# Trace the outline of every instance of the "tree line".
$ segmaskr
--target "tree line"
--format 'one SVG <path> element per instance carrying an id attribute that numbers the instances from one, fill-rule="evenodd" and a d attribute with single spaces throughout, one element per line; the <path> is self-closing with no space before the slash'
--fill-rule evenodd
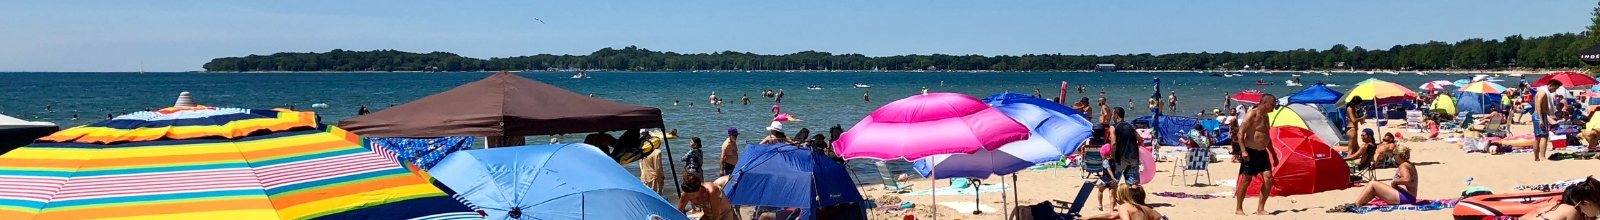
<path id="1" fill-rule="evenodd" d="M 811 51 L 780 55 L 763 55 L 746 52 L 684 53 L 655 51 L 631 46 L 619 49 L 605 48 L 586 55 L 556 55 L 546 54 L 500 58 L 478 59 L 445 52 L 415 53 L 392 50 L 350 51 L 337 49 L 324 53 L 282 53 L 213 59 L 202 67 L 207 71 L 221 72 L 250 71 L 468 71 L 592 69 L 634 71 L 757 70 L 877 70 L 900 71 L 912 70 L 1067 71 L 1094 69 L 1097 64 L 1114 64 L 1121 70 L 1202 70 L 1225 69 L 1318 70 L 1366 70 L 1375 69 L 1410 70 L 1537 68 L 1576 68 L 1584 66 L 1577 58 L 1577 52 L 1595 44 L 1595 40 L 1586 32 L 1582 34 L 1565 33 L 1529 38 L 1518 35 L 1497 39 L 1467 39 L 1451 43 L 1436 41 L 1377 49 L 1336 45 L 1324 50 L 1310 49 L 1246 52 L 1096 55 L 1031 54 L 1018 56 L 947 55 L 943 54 L 872 57 L 859 54 L 839 54 Z"/>

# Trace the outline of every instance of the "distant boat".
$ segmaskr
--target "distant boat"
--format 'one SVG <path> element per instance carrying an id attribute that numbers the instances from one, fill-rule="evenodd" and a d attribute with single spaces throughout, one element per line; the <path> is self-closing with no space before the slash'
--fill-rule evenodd
<path id="1" fill-rule="evenodd" d="M 1421 75 L 1427 75 L 1426 73 L 1419 71 L 1414 74 Z"/>
<path id="2" fill-rule="evenodd" d="M 854 84 L 854 87 L 857 88 L 872 88 L 870 87 L 872 86 L 861 83 L 857 82 L 859 83 Z"/>
<path id="3" fill-rule="evenodd" d="M 1270 83 L 1262 80 L 1258 80 L 1255 84 L 1258 86 L 1264 86 L 1273 85 Z"/>
<path id="4" fill-rule="evenodd" d="M 1294 80 L 1286 80 L 1285 82 L 1285 86 L 1292 87 L 1296 87 L 1303 86 L 1302 84 L 1297 82 Z"/>
<path id="5" fill-rule="evenodd" d="M 808 90 L 822 90 L 823 88 L 813 85 L 807 87 Z"/>
<path id="6" fill-rule="evenodd" d="M 576 74 L 571 77 L 573 79 L 583 79 L 590 78 L 585 72 L 580 70 Z"/>
<path id="7" fill-rule="evenodd" d="M 1213 73 L 1208 75 L 1211 77 L 1228 77 L 1228 74 L 1221 74 Z"/>

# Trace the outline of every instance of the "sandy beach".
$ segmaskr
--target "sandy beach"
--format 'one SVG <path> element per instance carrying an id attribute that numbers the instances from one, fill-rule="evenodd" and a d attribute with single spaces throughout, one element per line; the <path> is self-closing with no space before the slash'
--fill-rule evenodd
<path id="1" fill-rule="evenodd" d="M 1519 185 L 1542 184 L 1600 174 L 1596 169 L 1586 168 L 1600 166 L 1600 160 L 1533 161 L 1532 154 L 1505 154 L 1463 153 L 1457 144 L 1437 141 L 1400 142 L 1413 149 L 1412 157 L 1417 166 L 1420 183 L 1417 199 L 1456 199 L 1467 186 L 1464 181 L 1473 178 L 1472 186 L 1485 186 L 1497 193 L 1513 192 L 1512 188 Z M 1234 214 L 1233 186 L 1177 186 L 1171 184 L 1174 162 L 1159 162 L 1157 177 L 1145 186 L 1147 192 L 1182 192 L 1190 194 L 1210 194 L 1224 192 L 1230 197 L 1209 199 L 1172 198 L 1148 195 L 1146 200 L 1157 210 L 1171 219 L 1447 219 L 1452 216 L 1449 209 L 1434 211 L 1401 211 L 1361 214 L 1325 212 L 1334 206 L 1354 202 L 1361 188 L 1352 188 L 1314 194 L 1271 198 L 1265 209 L 1273 215 L 1263 216 L 1238 216 Z M 1016 174 L 1018 192 L 1006 191 L 1006 198 L 1015 193 L 1020 194 L 1020 204 L 1034 204 L 1050 200 L 1071 201 L 1085 179 L 1081 178 L 1082 170 L 1075 167 L 1043 170 L 1025 170 Z M 915 203 L 915 210 L 887 211 L 869 210 L 870 219 L 898 220 L 909 214 L 916 215 L 918 219 L 934 219 L 933 196 L 909 196 L 886 192 L 879 184 L 860 187 L 863 194 L 869 198 L 894 198 Z M 937 219 L 1006 219 L 1002 212 L 1015 204 L 1003 204 L 1001 192 L 981 193 L 981 204 L 996 208 L 996 212 L 977 215 L 957 212 L 949 208 L 939 206 Z M 1213 182 L 1237 179 L 1239 165 L 1226 160 L 1209 165 Z M 912 190 L 926 190 L 931 183 L 938 187 L 948 187 L 945 180 L 931 181 L 924 179 L 912 179 Z M 938 196 L 938 202 L 972 202 L 972 195 Z M 1082 212 L 1087 215 L 1102 213 L 1096 209 L 1093 193 Z M 1379 180 L 1388 180 L 1396 170 L 1392 168 L 1376 170 Z M 1512 134 L 1528 134 L 1533 128 L 1528 125 L 1516 125 L 1512 127 Z M 1247 198 L 1244 209 L 1249 212 L 1255 209 L 1256 198 Z M 990 178 L 983 183 L 1001 183 L 1001 178 Z M 1424 137 L 1426 134 L 1404 133 L 1408 137 Z M 1013 181 L 1009 177 L 1003 180 L 1008 186 Z M 1400 131 L 1386 127 L 1384 131 Z"/>

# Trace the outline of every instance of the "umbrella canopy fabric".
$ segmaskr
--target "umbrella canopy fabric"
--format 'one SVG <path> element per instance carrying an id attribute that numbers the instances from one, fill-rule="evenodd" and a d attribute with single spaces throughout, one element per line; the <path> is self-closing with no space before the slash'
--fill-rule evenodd
<path id="1" fill-rule="evenodd" d="M 1460 79 L 1453 82 L 1451 83 L 1454 85 L 1458 87 L 1465 87 L 1465 86 L 1474 82 L 1472 79 Z"/>
<path id="2" fill-rule="evenodd" d="M 1596 45 L 1582 50 L 1577 53 L 1581 61 L 1589 65 L 1600 65 L 1600 45 Z"/>
<path id="3" fill-rule="evenodd" d="M 453 136 L 526 136 L 581 133 L 663 127 L 662 114 L 658 108 L 636 106 L 578 94 L 550 85 L 518 76 L 508 72 L 498 72 L 481 80 L 461 85 L 449 90 L 376 112 L 340 121 L 340 126 L 367 137 L 408 137 L 419 138 Z"/>
<path id="4" fill-rule="evenodd" d="M 1429 108 L 1430 111 L 1452 115 L 1457 115 L 1458 103 L 1457 99 L 1449 95 L 1445 94 L 1441 94 L 1433 100 Z"/>
<path id="5" fill-rule="evenodd" d="M 0 219 L 89 219 L 112 218 L 196 219 L 384 219 L 475 218 L 479 215 L 414 173 L 360 144 L 360 138 L 339 128 L 316 123 L 314 113 L 283 110 L 259 110 L 197 106 L 128 114 L 109 120 L 61 131 L 34 144 L 0 155 L 0 186 Z"/>
<path id="6" fill-rule="evenodd" d="M 1230 96 L 1230 99 L 1236 101 L 1246 103 L 1255 104 L 1259 104 L 1260 101 L 1264 94 L 1263 92 L 1256 90 L 1245 90 Z"/>
<path id="7" fill-rule="evenodd" d="M 650 219 L 654 216 L 670 219 L 688 219 L 671 204 L 622 167 L 618 165 L 596 147 L 587 144 L 576 143 L 572 144 L 522 146 L 462 151 L 449 155 L 428 171 L 435 179 L 458 192 L 457 196 L 463 198 L 486 214 L 486 219 Z"/>
<path id="8" fill-rule="evenodd" d="M 1336 146 L 1341 139 L 1342 134 L 1339 131 L 1320 109 L 1310 104 L 1291 104 L 1275 109 L 1269 114 L 1270 126 L 1274 127 L 1285 126 L 1296 127 L 1306 129 L 1312 132 L 1327 144 L 1331 146 Z"/>
<path id="9" fill-rule="evenodd" d="M 844 166 L 833 161 L 819 151 L 786 144 L 774 144 L 762 145 L 752 144 L 746 146 L 735 169 L 723 191 L 733 205 L 744 205 L 811 209 L 839 204 L 863 201 L 863 197 L 857 189 Z"/>
<path id="10" fill-rule="evenodd" d="M 1438 90 L 1443 89 L 1447 86 L 1453 85 L 1452 82 L 1443 80 L 1437 80 L 1432 82 L 1424 83 L 1417 88 L 1424 90 Z"/>
<path id="11" fill-rule="evenodd" d="M 1502 95 L 1498 93 L 1483 93 L 1460 91 L 1455 93 L 1456 100 L 1454 106 L 1458 113 L 1463 114 L 1487 114 L 1491 108 L 1497 108 L 1502 106 Z"/>
<path id="12" fill-rule="evenodd" d="M 1273 127 L 1270 132 L 1273 146 L 1277 153 L 1272 158 L 1274 165 L 1272 169 L 1273 180 L 1271 196 L 1284 196 L 1303 195 L 1348 188 L 1350 184 L 1349 167 L 1338 153 L 1311 131 L 1302 128 L 1286 126 Z M 1245 191 L 1249 197 L 1260 196 L 1262 178 L 1254 178 Z"/>
<path id="13" fill-rule="evenodd" d="M 1338 101 L 1344 94 L 1333 90 L 1322 84 L 1316 84 L 1314 85 L 1287 97 L 1285 101 L 1286 104 L 1295 104 L 1299 103 L 1310 104 L 1336 104 Z"/>
<path id="14" fill-rule="evenodd" d="M 1468 92 L 1490 94 L 1496 94 L 1503 93 L 1508 88 L 1495 83 L 1483 81 L 1468 84 L 1464 86 L 1457 90 L 1461 92 Z"/>
<path id="15" fill-rule="evenodd" d="M 915 161 L 913 167 L 923 176 L 938 179 L 957 177 L 986 178 L 992 175 L 1005 175 L 1019 171 L 1036 164 L 1059 160 L 1061 156 L 1075 153 L 1078 147 L 1092 135 L 1093 124 L 1088 121 L 1085 114 L 1056 103 L 1019 94 L 1007 93 L 990 96 L 983 100 L 1030 129 L 1030 137 L 1026 140 L 1009 143 L 994 151 L 985 150 L 970 154 L 937 155 Z M 933 175 L 933 169 L 944 171 Z"/>
<path id="16" fill-rule="evenodd" d="M 1558 72 L 1547 75 L 1535 81 L 1531 86 L 1534 87 L 1546 86 L 1551 80 L 1560 81 L 1563 87 L 1570 87 L 1593 86 L 1600 82 L 1597 82 L 1596 78 L 1577 72 L 1568 71 Z"/>
<path id="17" fill-rule="evenodd" d="M 929 156 L 943 154 L 970 154 L 982 150 L 994 150 L 1008 143 L 1027 139 L 1029 135 L 1027 128 L 999 111 L 967 95 L 951 93 L 931 93 L 914 96 L 889 103 L 870 114 L 847 131 L 834 144 L 837 155 L 846 159 L 869 158 L 888 160 L 902 158 L 914 160 Z"/>
<path id="18" fill-rule="evenodd" d="M 60 130 L 56 124 L 47 122 L 31 122 L 18 119 L 4 115 L 0 115 L 0 154 L 2 154 L 16 148 L 32 143 L 35 139 L 49 135 Z"/>
<path id="19" fill-rule="evenodd" d="M 1358 97 L 1366 101 L 1372 101 L 1380 105 L 1397 103 L 1406 100 L 1415 99 L 1418 95 L 1411 90 L 1403 86 L 1390 82 L 1374 79 L 1369 79 L 1354 88 L 1339 100 L 1340 103 L 1348 102 Z"/>

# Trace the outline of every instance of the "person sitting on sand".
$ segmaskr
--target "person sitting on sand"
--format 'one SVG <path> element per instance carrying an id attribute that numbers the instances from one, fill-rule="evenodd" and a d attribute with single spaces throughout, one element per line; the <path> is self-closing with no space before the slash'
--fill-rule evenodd
<path id="1" fill-rule="evenodd" d="M 1116 200 L 1121 204 L 1117 206 L 1114 211 L 1097 215 L 1084 217 L 1079 219 L 1092 220 L 1156 220 L 1167 219 L 1160 213 L 1147 204 L 1145 200 L 1146 192 L 1141 186 L 1133 185 L 1119 186 L 1116 190 Z"/>
<path id="2" fill-rule="evenodd" d="M 1416 197 L 1418 190 L 1418 174 L 1416 169 L 1410 158 L 1411 149 L 1407 147 L 1401 146 L 1396 149 L 1394 157 L 1398 165 L 1395 175 L 1390 183 L 1385 183 L 1375 180 L 1368 183 L 1361 191 L 1355 203 L 1357 205 L 1366 205 L 1376 199 L 1380 199 L 1388 204 L 1397 205 L 1403 205 L 1417 203 Z"/>
<path id="3" fill-rule="evenodd" d="M 700 219 L 705 220 L 736 220 L 740 219 L 737 212 L 729 201 L 724 195 L 722 188 L 723 184 L 718 184 L 714 182 L 703 182 L 702 177 L 698 174 L 687 174 L 681 187 L 683 194 L 675 207 L 681 212 L 688 212 L 689 205 L 703 208 L 704 213 Z M 719 178 L 718 182 L 724 181 Z"/>
<path id="4" fill-rule="evenodd" d="M 1600 151 L 1600 120 L 1594 120 L 1594 118 L 1600 115 L 1595 114 L 1600 111 L 1600 105 L 1596 105 L 1594 106 L 1589 106 L 1586 111 L 1590 120 L 1583 125 L 1584 129 L 1577 135 L 1581 138 L 1588 144 L 1590 152 Z"/>
<path id="5" fill-rule="evenodd" d="M 1600 215 L 1600 181 L 1597 181 L 1594 177 L 1590 176 L 1583 181 L 1578 183 L 1565 189 L 1564 194 L 1559 204 L 1553 205 L 1546 208 L 1542 208 L 1543 211 L 1536 214 L 1523 215 L 1520 219 L 1525 220 L 1570 220 L 1593 219 Z"/>

